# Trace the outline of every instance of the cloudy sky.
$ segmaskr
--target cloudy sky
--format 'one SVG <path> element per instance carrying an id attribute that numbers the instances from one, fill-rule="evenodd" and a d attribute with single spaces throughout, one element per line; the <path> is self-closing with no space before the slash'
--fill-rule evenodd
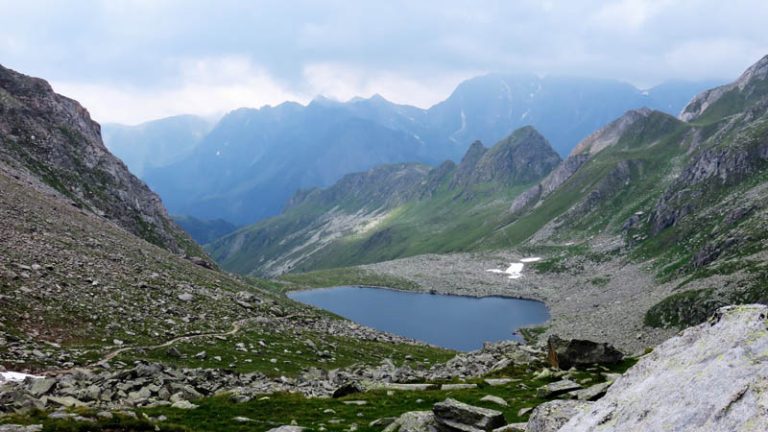
<path id="1" fill-rule="evenodd" d="M 270 0 L 0 0 L 0 64 L 49 80 L 57 91 L 80 100 L 98 121 L 132 123 L 182 113 L 212 115 L 243 106 L 257 107 L 289 100 L 305 102 L 320 94 L 342 100 L 379 93 L 391 100 L 426 107 L 445 98 L 460 80 L 487 72 L 519 72 L 616 78 L 644 88 L 671 79 L 700 80 L 730 80 L 768 52 L 768 0 L 389 0 Z"/>

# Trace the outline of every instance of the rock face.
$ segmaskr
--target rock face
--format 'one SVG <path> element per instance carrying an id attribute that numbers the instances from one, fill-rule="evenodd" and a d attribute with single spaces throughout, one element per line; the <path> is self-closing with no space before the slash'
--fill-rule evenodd
<path id="1" fill-rule="evenodd" d="M 768 307 L 760 305 L 722 307 L 709 322 L 690 328 L 659 346 L 625 374 L 608 390 L 607 394 L 588 410 L 578 413 L 561 428 L 561 432 L 578 431 L 625 431 L 632 430 L 709 431 L 764 431 L 768 420 Z"/>
<path id="2" fill-rule="evenodd" d="M 67 198 L 74 205 L 110 220 L 130 232 L 150 242 L 174 252 L 195 256 L 204 256 L 202 250 L 171 220 L 157 195 L 142 182 L 130 173 L 124 164 L 110 153 L 102 142 L 99 125 L 91 119 L 86 109 L 75 101 L 54 93 L 50 85 L 43 80 L 26 76 L 0 66 L 0 160 L 13 170 L 29 174 Z"/>
<path id="3" fill-rule="evenodd" d="M 548 340 L 548 359 L 552 367 L 563 369 L 569 369 L 574 366 L 593 364 L 614 364 L 620 362 L 623 358 L 623 354 L 608 343 L 597 343 L 592 341 L 575 339 L 571 340 L 564 340 L 553 334 Z"/>

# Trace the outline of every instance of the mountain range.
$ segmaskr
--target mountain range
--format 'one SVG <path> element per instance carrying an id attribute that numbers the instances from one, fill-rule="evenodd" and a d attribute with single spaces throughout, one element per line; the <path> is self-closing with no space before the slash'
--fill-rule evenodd
<path id="1" fill-rule="evenodd" d="M 768 211 L 768 57 L 764 57 L 733 83 L 708 90 L 694 97 L 678 117 L 647 108 L 631 110 L 584 138 L 562 162 L 547 140 L 532 127 L 523 127 L 489 149 L 476 141 L 457 166 L 449 161 L 433 169 L 418 165 L 389 165 L 346 176 L 330 188 L 297 193 L 283 214 L 239 230 L 208 245 L 209 253 L 227 269 L 246 274 L 271 275 L 363 264 L 428 253 L 507 250 L 515 247 L 567 251 L 573 245 L 594 245 L 597 239 L 622 246 L 614 252 L 628 261 L 646 263 L 661 281 L 678 280 L 678 292 L 648 312 L 647 321 L 653 325 L 690 324 L 707 317 L 717 306 L 734 302 L 767 302 L 768 269 L 761 255 L 768 236 L 764 228 Z M 684 288 L 692 281 L 715 274 L 731 275 L 737 282 L 687 292 Z"/>
<path id="2" fill-rule="evenodd" d="M 207 121 L 188 116 L 160 120 L 137 126 L 105 125 L 105 140 L 108 146 L 157 192 L 173 214 L 190 216 L 200 219 L 223 219 L 240 226 L 279 213 L 297 189 L 329 186 L 346 174 L 388 163 L 414 162 L 435 165 L 447 159 L 457 162 L 472 141 L 495 143 L 521 126 L 532 125 L 550 140 L 555 151 L 564 157 L 582 138 L 627 110 L 647 106 L 676 115 L 692 96 L 711 85 L 704 83 L 669 83 L 644 91 L 619 81 L 561 77 L 540 77 L 528 75 L 490 74 L 465 81 L 444 101 L 426 109 L 392 103 L 377 95 L 367 99 L 356 98 L 344 103 L 319 97 L 306 106 L 291 102 L 259 109 L 243 108 L 227 114 L 206 133 Z"/>

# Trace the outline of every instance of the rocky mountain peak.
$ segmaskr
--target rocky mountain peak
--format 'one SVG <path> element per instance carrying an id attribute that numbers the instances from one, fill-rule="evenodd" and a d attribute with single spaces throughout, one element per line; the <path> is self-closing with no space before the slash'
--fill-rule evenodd
<path id="1" fill-rule="evenodd" d="M 472 143 L 463 157 L 461 161 L 460 165 L 468 166 L 473 165 L 483 156 L 488 149 L 478 140 L 477 140 Z"/>
<path id="2" fill-rule="evenodd" d="M 591 134 L 577 145 L 571 153 L 571 156 L 586 154 L 593 155 L 610 146 L 615 145 L 628 129 L 638 121 L 649 117 L 654 111 L 646 107 L 640 109 L 627 111 L 624 115 L 615 120 Z"/>
<path id="3" fill-rule="evenodd" d="M 717 104 L 721 106 L 719 115 L 737 113 L 747 100 L 765 97 L 768 92 L 768 54 L 756 63 L 748 68 L 735 82 L 708 90 L 694 97 L 691 101 L 682 111 L 679 117 L 681 120 L 690 122 L 701 118 L 705 112 Z"/>
<path id="4" fill-rule="evenodd" d="M 742 90 L 750 84 L 755 82 L 757 80 L 766 80 L 768 77 L 768 54 L 761 59 L 745 71 L 735 83 Z"/>
<path id="5" fill-rule="evenodd" d="M 43 80 L 30 77 L 0 66 L 0 163 L 12 171 L 34 180 L 38 188 L 56 191 L 77 207 L 109 220 L 126 230 L 150 242 L 174 252 L 204 257 L 202 250 L 171 220 L 157 195 L 142 182 L 131 174 L 123 163 L 109 152 L 102 142 L 100 126 L 91 119 L 86 109 L 75 101 L 55 93 L 49 84 Z"/>
<path id="6" fill-rule="evenodd" d="M 331 204 L 352 204 L 356 206 L 387 207 L 399 204 L 417 195 L 418 189 L 427 177 L 430 169 L 427 165 L 409 163 L 402 163 L 377 166 L 365 172 L 354 173 L 346 175 L 330 188 L 312 192 L 306 199 L 317 199 L 324 203 Z"/>
<path id="7" fill-rule="evenodd" d="M 535 128 L 527 126 L 516 130 L 511 134 L 497 143 L 491 149 L 485 149 L 478 141 L 472 145 L 462 161 L 453 182 L 455 186 L 467 187 L 466 185 L 493 182 L 508 185 L 515 183 L 528 183 L 539 179 L 546 175 L 559 164 L 561 160 L 559 156 L 552 148 L 547 140 Z"/>

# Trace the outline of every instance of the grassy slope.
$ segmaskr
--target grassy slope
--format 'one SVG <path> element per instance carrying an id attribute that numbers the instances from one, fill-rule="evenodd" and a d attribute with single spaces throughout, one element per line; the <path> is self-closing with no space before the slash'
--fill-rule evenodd
<path id="1" fill-rule="evenodd" d="M 312 255 L 294 268 L 296 272 L 361 264 L 426 253 L 439 253 L 466 250 L 475 247 L 477 240 L 497 229 L 500 214 L 504 213 L 511 199 L 531 185 L 522 185 L 512 188 L 504 188 L 489 183 L 473 185 L 466 191 L 450 191 L 447 178 L 431 197 L 410 202 L 389 210 L 386 218 L 373 229 L 361 234 L 349 233 L 334 241 L 319 253 Z M 274 218 L 244 229 L 209 246 L 209 251 L 226 270 L 242 273 L 247 273 L 260 266 L 264 257 L 284 256 L 293 257 L 306 253 L 300 246 L 306 242 L 313 227 L 319 227 L 317 219 L 334 208 L 351 215 L 362 208 L 360 203 L 344 201 L 334 205 L 311 202 L 289 210 L 278 218 Z M 245 234 L 247 239 L 235 254 L 228 253 L 239 234 Z M 306 229 L 307 235 L 293 235 Z"/>
<path id="2" fill-rule="evenodd" d="M 499 222 L 498 216 L 504 213 L 510 200 L 531 185 L 523 185 L 507 189 L 502 189 L 491 184 L 475 185 L 469 190 L 459 192 L 451 191 L 446 183 L 429 199 L 409 203 L 397 209 L 396 216 L 389 218 L 374 230 L 361 236 L 350 236 L 336 242 L 322 253 L 296 268 L 297 271 L 331 268 L 343 265 L 356 265 L 427 253 L 442 253 L 460 251 L 477 248 L 477 241 L 495 230 Z"/>
<path id="3" fill-rule="evenodd" d="M 600 232 L 618 232 L 626 219 L 639 209 L 651 202 L 662 189 L 666 176 L 685 152 L 681 140 L 687 128 L 684 124 L 660 113 L 656 113 L 629 131 L 616 145 L 601 152 L 589 161 L 559 188 L 537 206 L 518 218 L 512 219 L 483 244 L 487 247 L 506 247 L 519 245 L 547 224 L 560 218 L 563 223 L 559 237 L 568 240 L 582 238 Z M 618 165 L 621 161 L 630 161 L 631 179 L 627 184 L 615 185 L 609 196 L 604 196 L 595 207 L 575 218 L 563 217 L 567 212 L 586 199 Z"/>

